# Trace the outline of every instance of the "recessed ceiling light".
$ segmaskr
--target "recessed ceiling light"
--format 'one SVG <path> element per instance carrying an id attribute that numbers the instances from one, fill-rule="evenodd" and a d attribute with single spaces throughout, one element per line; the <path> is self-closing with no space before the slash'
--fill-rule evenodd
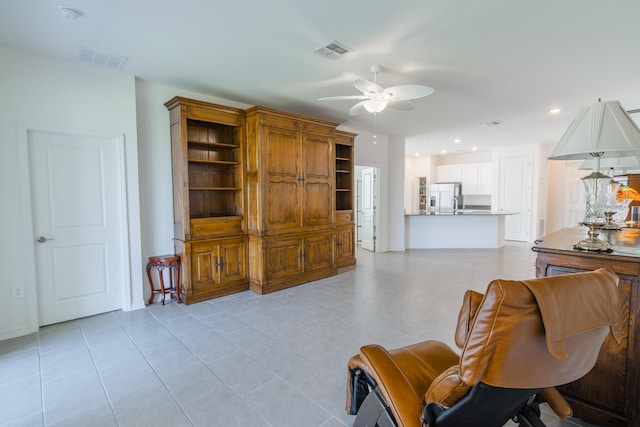
<path id="1" fill-rule="evenodd" d="M 414 156 L 419 157 L 420 155 L 420 153 L 416 152 L 414 155 Z"/>
<path id="2" fill-rule="evenodd" d="M 457 144 L 461 142 L 461 139 L 457 138 L 452 141 Z"/>
<path id="3" fill-rule="evenodd" d="M 66 5 L 59 5 L 58 8 L 60 15 L 68 19 L 76 19 L 82 15 L 82 13 L 77 9 L 73 7 Z"/>
<path id="4" fill-rule="evenodd" d="M 562 110 L 558 108 L 555 108 L 548 111 L 550 112 L 548 113 L 552 114 L 556 114 L 560 112 Z"/>
<path id="5" fill-rule="evenodd" d="M 446 150 L 442 150 L 441 152 L 442 154 L 446 154 L 448 152 Z"/>
<path id="6" fill-rule="evenodd" d="M 475 147 L 472 147 L 472 150 L 475 151 L 477 150 L 477 147 L 473 146 Z"/>

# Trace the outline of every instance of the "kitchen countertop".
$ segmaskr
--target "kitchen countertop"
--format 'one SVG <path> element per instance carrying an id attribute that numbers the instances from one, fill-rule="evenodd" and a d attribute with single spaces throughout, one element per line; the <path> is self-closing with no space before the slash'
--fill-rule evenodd
<path id="1" fill-rule="evenodd" d="M 421 214 L 407 214 L 404 216 L 445 216 L 468 215 L 484 215 L 482 216 L 491 215 L 514 215 L 520 212 L 504 212 L 481 210 L 468 210 L 462 209 L 454 212 L 443 212 L 435 213 L 437 212 L 432 212 Z"/>

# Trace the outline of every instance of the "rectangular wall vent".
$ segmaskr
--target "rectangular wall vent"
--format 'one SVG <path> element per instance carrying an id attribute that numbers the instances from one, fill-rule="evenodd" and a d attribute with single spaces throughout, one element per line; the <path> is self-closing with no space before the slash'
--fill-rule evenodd
<path id="1" fill-rule="evenodd" d="M 321 46 L 314 50 L 314 52 L 321 56 L 331 59 L 339 59 L 343 55 L 347 53 L 352 51 L 352 49 L 335 40 L 334 40 L 322 46 Z"/>
<path id="2" fill-rule="evenodd" d="M 81 62 L 85 62 L 103 66 L 112 69 L 121 70 L 128 59 L 128 57 L 105 54 L 93 50 L 79 45 L 76 54 L 76 59 Z"/>

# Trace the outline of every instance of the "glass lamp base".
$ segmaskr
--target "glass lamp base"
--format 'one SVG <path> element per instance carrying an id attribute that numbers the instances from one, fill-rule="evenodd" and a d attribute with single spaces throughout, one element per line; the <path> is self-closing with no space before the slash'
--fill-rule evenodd
<path id="1" fill-rule="evenodd" d="M 602 240 L 598 238 L 599 234 L 598 230 L 604 227 L 606 225 L 602 223 L 581 223 L 589 228 L 588 237 L 577 242 L 573 246 L 574 249 L 593 252 L 612 252 L 613 250 L 612 246 L 606 241 Z"/>
<path id="2" fill-rule="evenodd" d="M 600 228 L 607 230 L 621 230 L 622 228 L 621 226 L 613 221 L 613 217 L 617 213 L 612 211 L 607 211 L 606 213 L 605 211 L 606 223 L 606 224 Z"/>

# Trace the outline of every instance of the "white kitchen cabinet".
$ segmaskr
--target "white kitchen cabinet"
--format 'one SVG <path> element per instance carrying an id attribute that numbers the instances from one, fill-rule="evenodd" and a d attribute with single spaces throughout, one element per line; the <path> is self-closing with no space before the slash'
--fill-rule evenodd
<path id="1" fill-rule="evenodd" d="M 436 182 L 461 182 L 461 164 L 453 164 L 451 165 L 441 165 L 437 166 L 437 177 Z"/>
<path id="2" fill-rule="evenodd" d="M 475 162 L 473 163 L 468 163 L 437 166 L 437 178 L 436 182 L 462 182 L 462 194 L 491 194 L 493 187 L 493 166 L 492 162 Z"/>
<path id="3" fill-rule="evenodd" d="M 477 164 L 478 165 L 477 178 L 477 183 L 478 189 L 477 194 L 491 194 L 493 190 L 493 162 L 482 162 Z"/>
<path id="4" fill-rule="evenodd" d="M 478 163 L 467 163 L 461 165 L 461 174 L 462 190 L 463 194 L 478 194 Z"/>

